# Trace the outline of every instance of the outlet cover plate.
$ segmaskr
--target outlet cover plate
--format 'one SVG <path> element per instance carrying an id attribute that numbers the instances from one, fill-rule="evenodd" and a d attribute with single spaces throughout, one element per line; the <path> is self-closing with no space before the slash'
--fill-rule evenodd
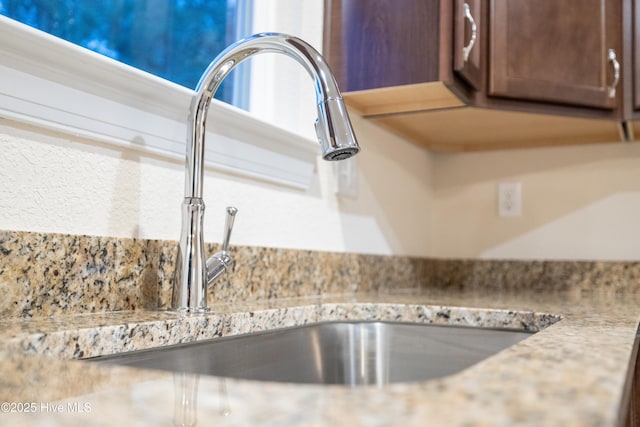
<path id="1" fill-rule="evenodd" d="M 501 182 L 498 186 L 498 213 L 500 217 L 518 217 L 522 216 L 522 189 L 521 182 Z"/>

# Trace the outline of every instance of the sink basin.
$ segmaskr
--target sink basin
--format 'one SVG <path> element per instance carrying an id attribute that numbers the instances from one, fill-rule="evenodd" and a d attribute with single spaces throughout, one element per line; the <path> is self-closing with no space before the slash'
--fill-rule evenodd
<path id="1" fill-rule="evenodd" d="M 422 381 L 437 378 L 458 372 L 530 336 L 530 332 L 386 322 L 327 322 L 229 337 L 88 359 L 93 362 L 162 370 L 254 380 L 299 383 L 358 385 L 382 385 L 390 383 Z"/>

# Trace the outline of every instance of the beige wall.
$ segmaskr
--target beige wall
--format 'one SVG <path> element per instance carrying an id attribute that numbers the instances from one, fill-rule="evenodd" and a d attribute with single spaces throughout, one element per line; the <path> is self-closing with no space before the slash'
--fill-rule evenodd
<path id="1" fill-rule="evenodd" d="M 612 144 L 456 154 L 431 153 L 407 142 L 355 115 L 352 118 L 363 150 L 357 158 L 359 196 L 354 199 L 335 196 L 331 163 L 318 161 L 310 190 L 302 191 L 226 175 L 207 169 L 205 186 L 206 213 L 204 234 L 209 241 L 220 241 L 223 207 L 233 203 L 240 211 L 233 242 L 248 245 L 364 253 L 448 257 L 532 259 L 595 259 L 640 260 L 640 144 Z M 103 146 L 96 142 L 0 120 L 0 229 L 167 239 L 176 239 L 179 231 L 179 213 L 183 184 L 183 167 L 180 163 Z M 523 216 L 518 218 L 499 218 L 497 212 L 497 183 L 516 180 L 523 184 Z"/>
<path id="2" fill-rule="evenodd" d="M 378 254 L 429 255 L 430 166 L 427 152 L 355 116 L 353 120 L 363 151 L 358 157 L 358 199 L 346 199 L 335 195 L 331 164 L 318 160 L 310 190 L 304 191 L 206 170 L 203 196 L 207 205 L 205 216 L 205 238 L 209 241 L 220 241 L 224 219 L 224 206 L 235 205 L 239 210 L 232 242 L 245 245 Z M 0 119 L 0 229 L 177 240 L 180 227 L 180 213 L 184 184 L 184 167 L 181 163 L 128 150 L 105 146 L 97 142 L 24 125 Z"/>
<path id="3" fill-rule="evenodd" d="M 618 144 L 612 144 L 459 154 L 437 154 L 433 155 L 434 175 L 433 204 L 433 246 L 436 256 L 451 257 L 586 259 L 640 259 L 640 144 Z M 522 182 L 523 214 L 520 218 L 499 218 L 497 212 L 497 186 L 501 181 L 518 181 Z"/>

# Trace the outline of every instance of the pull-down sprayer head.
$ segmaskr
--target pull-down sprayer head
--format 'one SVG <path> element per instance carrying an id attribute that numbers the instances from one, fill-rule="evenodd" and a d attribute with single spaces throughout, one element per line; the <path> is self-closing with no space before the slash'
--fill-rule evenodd
<path id="1" fill-rule="evenodd" d="M 337 99 L 328 99 L 318 103 L 318 118 L 315 125 L 317 137 L 321 146 L 323 159 L 330 161 L 346 159 L 358 153 L 359 147 L 355 138 L 344 102 L 341 97 Z"/>

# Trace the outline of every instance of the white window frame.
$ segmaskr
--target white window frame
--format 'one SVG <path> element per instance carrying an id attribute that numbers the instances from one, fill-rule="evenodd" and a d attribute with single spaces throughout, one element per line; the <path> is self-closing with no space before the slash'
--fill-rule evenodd
<path id="1" fill-rule="evenodd" d="M 176 160 L 185 160 L 186 118 L 194 91 L 70 43 L 0 15 L 0 116 L 11 119 L 88 138 L 100 142 Z M 319 150 L 317 142 L 258 119 L 246 112 L 214 99 L 210 108 L 205 159 L 206 167 L 232 174 L 306 190 L 310 186 Z"/>

